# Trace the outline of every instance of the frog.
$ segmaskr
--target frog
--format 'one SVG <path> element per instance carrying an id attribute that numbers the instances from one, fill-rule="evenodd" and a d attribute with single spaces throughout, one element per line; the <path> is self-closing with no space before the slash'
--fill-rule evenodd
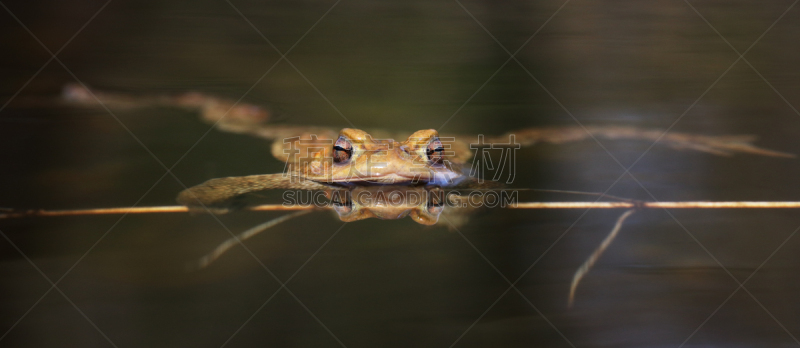
<path id="1" fill-rule="evenodd" d="M 184 190 L 177 197 L 177 202 L 196 210 L 209 209 L 216 213 L 224 213 L 236 206 L 236 200 L 246 194 L 271 189 L 281 188 L 286 189 L 330 191 L 350 187 L 362 187 L 352 193 L 357 194 L 368 192 L 363 187 L 403 186 L 418 193 L 425 193 L 416 187 L 454 188 L 466 182 L 472 183 L 475 179 L 463 173 L 459 163 L 451 160 L 452 154 L 434 129 L 419 130 L 409 135 L 406 140 L 399 142 L 392 139 L 376 139 L 363 130 L 347 128 L 341 130 L 335 140 L 322 136 L 297 137 L 286 143 L 291 144 L 284 153 L 292 152 L 285 156 L 288 169 L 286 173 L 217 178 Z M 399 193 L 398 189 L 388 189 L 389 192 Z M 430 219 L 416 219 L 416 221 L 430 221 Z M 300 157 L 301 152 L 311 153 Z M 381 214 L 363 215 L 366 216 L 381 216 Z M 295 145 L 300 148 L 290 151 Z"/>

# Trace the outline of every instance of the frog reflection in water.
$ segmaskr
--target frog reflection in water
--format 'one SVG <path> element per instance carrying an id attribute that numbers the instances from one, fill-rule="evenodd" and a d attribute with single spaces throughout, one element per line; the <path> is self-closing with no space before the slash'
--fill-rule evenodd
<path id="1" fill-rule="evenodd" d="M 423 225 L 433 225 L 439 222 L 440 215 L 447 212 L 460 211 L 451 214 L 447 219 L 448 225 L 458 224 L 463 221 L 463 214 L 473 209 L 466 205 L 462 205 L 463 201 L 460 196 L 450 193 L 439 187 L 419 185 L 352 185 L 345 187 L 328 189 L 324 191 L 332 209 L 342 221 L 349 222 L 372 218 L 392 220 L 399 219 L 410 216 L 413 221 Z M 245 231 L 234 237 L 227 240 L 219 245 L 211 252 L 200 259 L 198 266 L 204 268 L 217 259 L 234 246 L 279 223 L 311 212 L 313 210 L 302 210 L 269 221 Z M 287 191 L 284 196 L 294 198 L 298 192 Z"/>
<path id="2" fill-rule="evenodd" d="M 399 219 L 410 216 L 413 221 L 425 225 L 433 225 L 437 223 L 440 215 L 445 209 L 445 191 L 437 187 L 430 188 L 422 186 L 358 186 L 351 189 L 331 191 L 329 195 L 335 212 L 342 221 L 349 222 L 372 218 L 391 220 Z"/>

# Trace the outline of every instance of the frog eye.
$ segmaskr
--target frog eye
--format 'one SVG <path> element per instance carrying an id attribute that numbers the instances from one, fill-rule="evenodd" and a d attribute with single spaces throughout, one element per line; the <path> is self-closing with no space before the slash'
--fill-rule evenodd
<path id="1" fill-rule="evenodd" d="M 431 164 L 441 164 L 444 159 L 444 151 L 443 146 L 441 142 L 438 137 L 434 137 L 427 146 L 426 153 L 428 159 Z"/>
<path id="2" fill-rule="evenodd" d="M 426 205 L 427 211 L 432 214 L 437 215 L 443 211 L 444 207 L 444 191 L 440 190 L 433 190 L 428 192 L 428 201 Z"/>
<path id="3" fill-rule="evenodd" d="M 332 153 L 334 163 L 345 163 L 351 159 L 352 155 L 352 145 L 348 139 L 343 136 L 340 136 L 335 143 L 333 147 L 333 151 Z"/>
<path id="4" fill-rule="evenodd" d="M 344 201 L 335 201 L 337 200 L 332 201 L 333 209 L 340 215 L 346 215 L 352 212 L 353 208 L 353 206 L 352 201 L 346 198 L 342 200 Z"/>

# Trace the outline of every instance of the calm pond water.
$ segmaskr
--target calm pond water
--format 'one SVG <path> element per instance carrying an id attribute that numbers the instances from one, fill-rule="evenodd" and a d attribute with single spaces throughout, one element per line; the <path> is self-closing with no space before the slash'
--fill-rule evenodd
<path id="1" fill-rule="evenodd" d="M 197 91 L 272 107 L 284 124 L 411 130 L 430 128 L 462 134 L 499 134 L 519 128 L 561 125 L 622 125 L 711 135 L 752 134 L 761 147 L 799 154 L 800 8 L 795 1 L 541 1 L 537 2 L 443 1 L 112 1 L 90 0 L 81 2 L 2 2 L 0 102 L 0 207 L 62 209 L 173 204 L 180 189 L 217 177 L 281 172 L 264 140 L 212 130 L 193 113 L 167 108 L 73 108 L 51 103 L 64 84 L 79 80 L 96 89 L 153 95 Z M 490 347 L 794 346 L 800 333 L 799 238 L 800 214 L 793 210 L 651 210 L 632 215 L 615 242 L 580 285 L 573 308 L 566 307 L 571 275 L 608 232 L 621 211 L 577 210 L 531 211 L 494 209 L 479 212 L 457 230 L 419 225 L 410 220 L 367 220 L 343 225 L 332 213 L 320 212 L 284 223 L 245 243 L 259 261 L 238 246 L 206 270 L 189 270 L 188 265 L 234 233 L 275 217 L 276 213 L 234 213 L 219 218 L 181 214 L 12 219 L 0 220 L 0 278 L 0 346 L 295 347 Z M 593 191 L 646 200 L 798 200 L 800 189 L 791 183 L 800 171 L 799 160 L 738 154 L 729 158 L 643 142 L 602 140 L 559 145 L 539 145 L 518 150 L 514 187 Z M 574 200 L 583 198 L 522 193 L 525 200 Z M 57 62 L 20 23 L 58 57 Z"/>

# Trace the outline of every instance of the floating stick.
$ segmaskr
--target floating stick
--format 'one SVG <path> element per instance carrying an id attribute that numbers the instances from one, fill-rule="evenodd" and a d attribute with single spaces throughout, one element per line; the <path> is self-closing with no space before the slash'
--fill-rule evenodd
<path id="1" fill-rule="evenodd" d="M 650 202 L 640 201 L 638 202 L 524 202 L 511 205 L 505 208 L 516 209 L 656 209 L 660 208 L 669 209 L 793 209 L 800 208 L 800 201 L 692 201 Z M 0 219 L 9 218 L 69 216 L 96 215 L 131 214 L 168 213 L 185 213 L 189 211 L 186 206 L 152 206 L 150 207 L 125 207 L 90 209 L 62 210 L 17 210 L 0 208 Z M 285 211 L 325 209 L 328 207 L 319 207 L 311 205 L 292 205 L 268 204 L 243 208 L 244 211 Z"/>
<path id="2" fill-rule="evenodd" d="M 56 216 L 72 216 L 95 215 L 134 214 L 167 213 L 186 213 L 190 210 L 184 206 L 152 206 L 150 207 L 124 207 L 89 209 L 63 210 L 22 210 L 6 209 L 0 208 L 0 212 L 7 211 L 4 213 L 0 213 L 0 219 L 7 218 L 39 217 Z M 244 211 L 281 211 L 304 210 L 311 210 L 319 208 L 311 205 L 292 205 L 271 204 L 267 205 L 261 205 L 243 208 Z"/>
<path id="3" fill-rule="evenodd" d="M 742 209 L 765 208 L 771 209 L 778 208 L 800 208 L 800 201 L 685 201 L 663 202 L 654 202 L 640 201 L 638 202 L 536 202 L 520 203 L 507 207 L 515 209 L 616 209 L 621 208 L 652 209 L 656 208 L 673 209 Z"/>

